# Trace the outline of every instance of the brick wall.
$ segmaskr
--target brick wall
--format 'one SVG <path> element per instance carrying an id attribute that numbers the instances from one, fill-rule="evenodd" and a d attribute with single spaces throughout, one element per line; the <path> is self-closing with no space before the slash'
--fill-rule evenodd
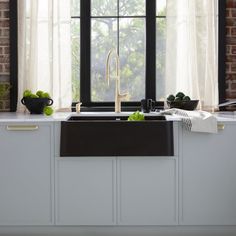
<path id="1" fill-rule="evenodd" d="M 2 91 L 9 90 L 9 77 L 10 79 L 9 72 L 10 63 L 9 60 L 9 0 L 0 0 L 0 111 L 9 111 L 10 102 L 9 101 L 9 92 L 4 93 L 1 97 Z"/>
<path id="2" fill-rule="evenodd" d="M 227 33 L 226 38 L 226 86 L 227 84 L 226 95 L 227 99 L 236 99 L 236 0 L 226 0 L 227 7 L 226 12 L 226 29 Z"/>

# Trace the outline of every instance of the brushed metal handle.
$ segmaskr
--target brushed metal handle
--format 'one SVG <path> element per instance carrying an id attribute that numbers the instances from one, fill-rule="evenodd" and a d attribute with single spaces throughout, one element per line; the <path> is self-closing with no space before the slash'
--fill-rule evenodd
<path id="1" fill-rule="evenodd" d="M 35 125 L 26 125 L 28 126 L 24 125 L 8 125 L 7 128 L 8 131 L 34 131 L 38 130 L 39 127 Z"/>
<path id="2" fill-rule="evenodd" d="M 224 130 L 225 129 L 225 125 L 223 124 L 218 124 L 217 128 L 218 126 L 218 130 Z"/>

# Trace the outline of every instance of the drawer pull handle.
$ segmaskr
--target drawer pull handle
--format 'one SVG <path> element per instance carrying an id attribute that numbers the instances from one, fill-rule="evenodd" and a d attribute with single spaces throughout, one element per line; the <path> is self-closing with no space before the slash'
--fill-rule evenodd
<path id="1" fill-rule="evenodd" d="M 225 129 L 225 125 L 223 124 L 218 124 L 218 130 L 224 130 Z"/>
<path id="2" fill-rule="evenodd" d="M 21 126 L 13 125 L 9 125 L 8 127 L 7 125 L 7 130 L 10 131 L 34 131 L 38 130 L 38 126 L 33 125 L 29 126 Z"/>

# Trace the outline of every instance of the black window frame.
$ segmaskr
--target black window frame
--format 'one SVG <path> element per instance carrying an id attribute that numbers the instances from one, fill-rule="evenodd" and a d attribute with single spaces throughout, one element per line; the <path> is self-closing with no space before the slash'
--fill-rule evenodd
<path id="1" fill-rule="evenodd" d="M 91 11 L 91 0 L 81 0 L 80 13 L 80 27 L 81 31 L 80 44 L 81 51 L 80 56 L 81 65 L 80 72 L 80 101 L 83 103 L 82 110 L 112 110 L 114 106 L 114 102 L 93 102 L 91 99 L 91 18 L 92 20 Z M 145 0 L 146 8 L 146 57 L 145 80 L 145 98 L 156 100 L 156 20 L 159 16 L 156 16 L 156 0 Z M 135 101 L 131 102 L 122 102 L 122 110 L 137 110 L 140 106 L 140 101 Z M 163 102 L 158 102 L 157 100 L 156 105 L 157 108 L 162 108 L 164 104 Z M 74 107 L 76 103 L 73 103 L 72 106 Z M 117 16 L 118 19 L 123 17 Z M 164 18 L 161 15 L 160 18 Z"/>
<path id="2" fill-rule="evenodd" d="M 152 78 L 151 80 L 146 79 L 146 98 L 151 98 L 155 100 L 156 94 L 155 89 L 156 91 L 156 53 L 154 49 L 156 48 L 155 36 L 156 30 L 156 0 L 146 0 L 146 10 L 151 12 L 146 17 L 146 27 L 147 37 L 146 50 L 148 55 L 146 55 L 146 78 Z M 17 4 L 18 0 L 9 0 L 10 8 L 10 82 L 11 86 L 10 93 L 10 111 L 15 112 L 17 108 L 18 94 L 18 45 L 17 34 L 18 30 L 17 23 Z M 221 103 L 225 101 L 226 97 L 225 65 L 226 57 L 226 0 L 218 0 L 219 6 L 219 42 L 218 49 L 219 47 L 218 64 L 219 102 Z M 89 67 L 89 76 L 90 74 L 90 40 L 83 40 L 86 39 L 90 39 L 90 32 L 91 26 L 89 9 L 90 9 L 90 0 L 81 0 L 81 35 L 84 37 L 81 37 L 81 78 L 88 78 L 87 70 L 84 69 Z M 108 110 L 113 109 L 114 103 L 105 102 L 101 103 L 91 102 L 90 93 L 90 75 L 88 79 L 82 79 L 80 84 L 81 92 L 81 100 L 85 109 L 83 110 Z M 140 102 L 124 102 L 122 105 L 123 110 L 134 110 L 140 107 Z M 156 104 L 162 106 L 162 102 Z M 75 102 L 71 105 L 74 106 Z"/>
<path id="3" fill-rule="evenodd" d="M 10 32 L 10 82 L 10 112 L 14 112 L 17 110 L 18 92 L 18 39 L 17 41 L 18 35 L 18 23 L 17 4 L 18 0 L 9 0 L 9 4 Z"/>

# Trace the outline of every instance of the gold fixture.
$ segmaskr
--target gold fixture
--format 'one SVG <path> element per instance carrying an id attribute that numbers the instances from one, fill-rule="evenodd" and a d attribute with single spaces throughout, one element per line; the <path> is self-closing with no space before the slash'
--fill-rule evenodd
<path id="1" fill-rule="evenodd" d="M 121 102 L 122 100 L 127 98 L 128 94 L 129 93 L 121 94 L 120 91 L 120 59 L 118 54 L 115 49 L 111 49 L 108 54 L 107 56 L 106 63 L 106 79 L 109 86 L 110 80 L 110 62 L 112 57 L 110 57 L 114 54 L 116 62 L 116 73 L 115 77 L 116 81 L 115 96 L 115 111 L 116 113 L 120 113 L 121 111 Z"/>
<path id="2" fill-rule="evenodd" d="M 220 130 L 224 130 L 225 129 L 225 125 L 223 124 L 219 124 L 217 126 L 219 131 Z"/>
<path id="3" fill-rule="evenodd" d="M 39 127 L 35 125 L 9 125 L 8 127 L 7 125 L 7 130 L 10 131 L 34 131 L 38 130 Z"/>

